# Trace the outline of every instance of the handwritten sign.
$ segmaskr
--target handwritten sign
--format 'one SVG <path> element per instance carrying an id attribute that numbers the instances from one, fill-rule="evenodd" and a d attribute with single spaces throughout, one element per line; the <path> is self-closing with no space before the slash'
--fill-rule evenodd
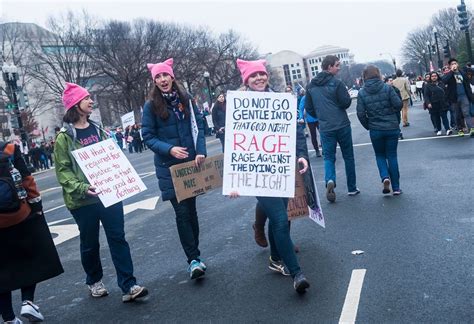
<path id="1" fill-rule="evenodd" d="M 99 192 L 99 197 L 104 206 L 107 207 L 133 196 L 147 189 L 145 185 L 132 166 L 124 154 L 119 148 L 113 139 L 107 139 L 107 140 L 75 150 L 71 152 L 90 184 L 96 187 L 96 192 Z"/>
<path id="2" fill-rule="evenodd" d="M 136 123 L 135 122 L 134 111 L 130 112 L 121 116 L 122 126 L 124 130 L 128 126 L 132 126 Z"/>
<path id="3" fill-rule="evenodd" d="M 296 171 L 295 174 L 295 197 L 289 199 L 288 204 L 287 210 L 288 216 L 288 220 L 291 221 L 303 217 L 308 216 L 309 214 L 307 203 L 303 177 L 300 173 Z"/>
<path id="4" fill-rule="evenodd" d="M 171 167 L 170 168 L 171 175 L 178 202 L 188 198 L 203 194 L 208 191 L 222 186 L 223 160 L 223 153 L 215 156 L 207 158 L 201 167 L 196 167 L 194 161 L 178 164 Z"/>
<path id="5" fill-rule="evenodd" d="M 236 192 L 243 196 L 258 196 L 293 197 L 295 189 L 295 157 L 296 135 L 296 120 L 297 116 L 296 99 L 291 94 L 264 92 L 238 91 L 228 91 L 227 96 L 227 102 L 226 125 L 225 142 L 223 195 Z"/>

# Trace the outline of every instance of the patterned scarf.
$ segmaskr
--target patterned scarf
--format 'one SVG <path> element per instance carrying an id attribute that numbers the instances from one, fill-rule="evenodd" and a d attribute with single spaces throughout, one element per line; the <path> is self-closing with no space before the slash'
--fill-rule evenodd
<path id="1" fill-rule="evenodd" d="M 172 107 L 175 114 L 178 120 L 184 120 L 185 116 L 184 111 L 184 107 L 180 102 L 179 96 L 177 92 L 174 90 L 170 93 L 163 93 L 163 96 L 168 104 L 168 105 Z"/>

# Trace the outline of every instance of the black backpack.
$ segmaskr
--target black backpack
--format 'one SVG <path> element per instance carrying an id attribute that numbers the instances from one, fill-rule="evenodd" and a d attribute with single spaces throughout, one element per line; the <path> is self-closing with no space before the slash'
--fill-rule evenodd
<path id="1" fill-rule="evenodd" d="M 13 155 L 10 155 L 5 152 L 4 151 L 6 147 L 7 143 L 0 142 L 0 213 L 10 213 L 15 212 L 19 210 L 21 206 L 21 200 L 18 195 L 17 189 L 11 174 L 10 170 L 13 164 Z"/>

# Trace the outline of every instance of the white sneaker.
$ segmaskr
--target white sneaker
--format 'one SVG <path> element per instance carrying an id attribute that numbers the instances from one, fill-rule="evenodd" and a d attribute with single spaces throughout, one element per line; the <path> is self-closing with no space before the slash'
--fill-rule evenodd
<path id="1" fill-rule="evenodd" d="M 438 131 L 437 131 L 436 135 L 439 136 L 443 135 L 442 134 L 441 130 L 440 130 Z"/>
<path id="2" fill-rule="evenodd" d="M 40 322 L 44 320 L 44 319 L 43 315 L 39 312 L 39 307 L 32 302 L 27 300 L 23 301 L 20 313 L 22 317 L 26 318 L 31 322 Z"/>
<path id="3" fill-rule="evenodd" d="M 447 136 L 452 135 L 453 132 L 450 128 L 448 131 L 447 129 L 446 135 L 449 135 Z"/>
<path id="4" fill-rule="evenodd" d="M 8 324 L 23 324 L 23 323 L 20 319 L 19 320 L 16 316 L 15 319 L 11 321 L 6 321 L 3 323 Z"/>
<path id="5" fill-rule="evenodd" d="M 103 297 L 108 295 L 108 292 L 105 286 L 101 280 L 100 280 L 92 285 L 88 285 L 88 287 L 91 293 L 92 297 L 99 298 L 99 297 Z"/>
<path id="6" fill-rule="evenodd" d="M 135 285 L 131 287 L 127 293 L 122 296 L 122 301 L 125 302 L 130 302 L 138 298 L 148 295 L 148 290 L 144 287 L 137 285 Z"/>

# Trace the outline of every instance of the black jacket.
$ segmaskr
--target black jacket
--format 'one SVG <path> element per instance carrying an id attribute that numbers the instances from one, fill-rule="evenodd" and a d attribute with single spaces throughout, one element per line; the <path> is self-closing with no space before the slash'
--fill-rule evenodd
<path id="1" fill-rule="evenodd" d="M 212 120 L 216 131 L 225 126 L 226 113 L 225 108 L 225 101 L 222 105 L 220 102 L 216 102 L 212 110 Z"/>
<path id="2" fill-rule="evenodd" d="M 363 88 L 359 91 L 357 101 L 357 115 L 362 126 L 368 130 L 392 130 L 399 129 L 399 117 L 402 106 L 402 101 L 399 96 L 395 91 L 392 86 L 385 84 L 379 79 L 368 79 L 365 83 Z"/>
<path id="3" fill-rule="evenodd" d="M 457 85 L 454 72 L 451 71 L 441 77 L 441 81 L 446 85 L 446 92 L 449 103 L 456 103 L 458 99 L 457 92 Z M 469 81 L 465 73 L 458 71 L 461 75 L 463 79 L 463 83 L 464 89 L 468 98 L 470 102 L 474 102 L 474 100 L 472 92 Z"/>
<path id="4" fill-rule="evenodd" d="M 424 91 L 424 101 L 427 108 L 430 103 L 432 106 L 431 110 L 438 111 L 444 111 L 448 109 L 448 106 L 446 102 L 445 87 L 441 81 L 436 84 L 431 82 L 425 86 Z"/>
<path id="5" fill-rule="evenodd" d="M 323 132 L 337 130 L 349 126 L 350 122 L 346 110 L 351 105 L 352 101 L 348 92 L 344 84 L 328 72 L 323 71 L 313 78 L 306 91 L 305 109 L 308 114 L 319 119 L 320 130 Z"/>

